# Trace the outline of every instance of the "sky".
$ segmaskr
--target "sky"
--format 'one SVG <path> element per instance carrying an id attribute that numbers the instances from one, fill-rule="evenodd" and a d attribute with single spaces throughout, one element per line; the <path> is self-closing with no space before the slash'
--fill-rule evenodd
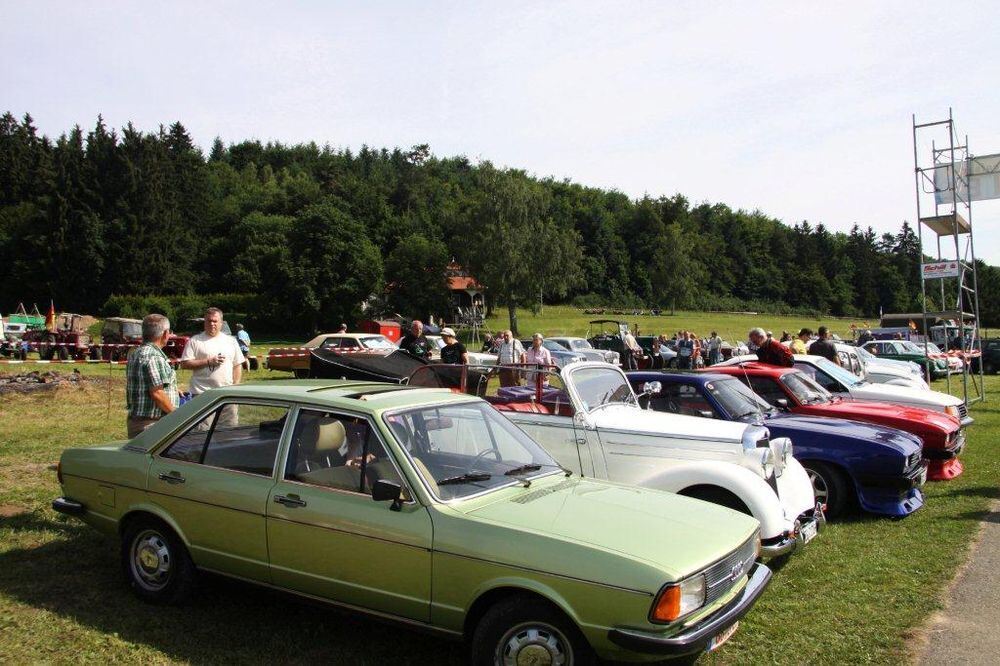
<path id="1" fill-rule="evenodd" d="M 30 112 L 41 132 L 55 137 L 76 125 L 92 127 L 99 113 L 112 128 L 131 122 L 149 132 L 179 119 L 204 149 L 218 136 L 227 143 L 250 139 L 328 144 L 334 147 L 406 147 L 427 142 L 438 157 L 460 155 L 587 185 L 620 190 L 634 197 L 682 194 L 693 203 L 709 202 L 765 212 L 790 224 L 806 220 L 846 232 L 855 223 L 888 233 L 917 218 L 912 123 L 945 120 L 952 108 L 960 138 L 976 154 L 1000 153 L 1000 3 L 992 2 L 783 2 L 183 2 L 0 2 L 0 111 Z M 1000 199 L 973 204 L 977 257 L 1000 266 Z M 918 137 L 921 164 L 928 164 L 932 139 L 940 146 L 947 134 L 924 131 Z M 932 207 L 931 196 L 921 200 L 925 216 Z M 937 253 L 929 239 L 924 251 Z"/>

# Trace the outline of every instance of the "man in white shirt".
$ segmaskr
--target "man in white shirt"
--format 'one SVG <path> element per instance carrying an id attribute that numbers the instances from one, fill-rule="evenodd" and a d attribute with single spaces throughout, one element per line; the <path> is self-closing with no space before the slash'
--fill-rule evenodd
<path id="1" fill-rule="evenodd" d="M 503 331 L 501 341 L 497 350 L 498 364 L 503 365 L 519 364 L 524 362 L 524 349 L 520 341 L 514 338 L 511 330 Z M 500 383 L 503 387 L 520 385 L 519 374 L 516 370 L 509 369 L 501 369 L 499 373 Z"/>
<path id="2" fill-rule="evenodd" d="M 188 387 L 193 396 L 211 389 L 237 384 L 241 381 L 242 368 L 245 358 L 235 338 L 222 332 L 223 313 L 219 308 L 211 307 L 206 310 L 204 316 L 204 331 L 191 337 L 185 347 L 180 359 L 180 367 L 194 371 Z"/>

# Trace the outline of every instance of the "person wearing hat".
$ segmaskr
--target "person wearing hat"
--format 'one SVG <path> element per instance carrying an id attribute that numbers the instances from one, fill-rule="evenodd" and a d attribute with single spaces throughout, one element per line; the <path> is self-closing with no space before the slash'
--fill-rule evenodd
<path id="1" fill-rule="evenodd" d="M 453 329 L 449 327 L 446 327 L 441 330 L 441 335 L 445 345 L 440 351 L 441 362 L 447 364 L 468 364 L 468 353 L 464 344 L 457 340 L 456 335 Z"/>
<path id="2" fill-rule="evenodd" d="M 804 327 L 805 328 L 801 328 L 797 336 L 791 343 L 791 348 L 794 354 L 808 354 L 808 345 L 811 339 L 812 334 L 812 330 Z"/>

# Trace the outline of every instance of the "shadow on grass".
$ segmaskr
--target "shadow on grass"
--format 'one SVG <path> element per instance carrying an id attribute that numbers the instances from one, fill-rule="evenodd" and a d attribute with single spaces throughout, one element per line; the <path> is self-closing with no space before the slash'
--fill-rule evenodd
<path id="1" fill-rule="evenodd" d="M 947 496 L 962 497 L 985 497 L 995 499 L 1000 499 L 1000 488 L 993 486 L 968 486 L 950 489 L 943 494 Z"/>
<path id="2" fill-rule="evenodd" d="M 172 659 L 199 664 L 238 663 L 308 663 L 325 662 L 358 664 L 427 663 L 462 664 L 466 654 L 464 646 L 391 625 L 333 610 L 328 606 L 303 602 L 296 597 L 217 577 L 201 576 L 199 592 L 189 604 L 181 607 L 163 607 L 144 604 L 129 592 L 120 573 L 117 542 L 106 539 L 84 527 L 44 519 L 44 515 L 27 514 L 3 521 L 3 527 L 20 531 L 58 531 L 61 538 L 34 548 L 14 549 L 0 555 L 0 594 L 21 604 L 59 615 L 101 634 L 92 638 L 95 648 L 104 649 L 110 634 L 125 642 L 149 646 Z M 44 641 L 46 631 L 52 632 L 51 640 L 56 641 L 61 630 L 39 615 L 34 633 Z M 30 615 L 30 611 L 18 610 L 19 615 Z"/>
<path id="3" fill-rule="evenodd" d="M 977 511 L 969 511 L 958 514 L 953 517 L 954 520 L 968 520 L 978 522 L 1000 523 L 1000 512 L 985 510 L 981 510 Z"/>

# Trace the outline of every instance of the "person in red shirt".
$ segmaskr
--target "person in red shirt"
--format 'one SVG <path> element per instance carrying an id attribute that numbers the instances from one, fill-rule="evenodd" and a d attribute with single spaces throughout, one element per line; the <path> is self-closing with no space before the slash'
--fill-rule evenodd
<path id="1" fill-rule="evenodd" d="M 750 330 L 748 337 L 751 342 L 758 346 L 756 354 L 760 362 L 786 367 L 793 367 L 793 357 L 790 350 L 772 337 L 768 337 L 764 329 L 758 327 Z"/>

